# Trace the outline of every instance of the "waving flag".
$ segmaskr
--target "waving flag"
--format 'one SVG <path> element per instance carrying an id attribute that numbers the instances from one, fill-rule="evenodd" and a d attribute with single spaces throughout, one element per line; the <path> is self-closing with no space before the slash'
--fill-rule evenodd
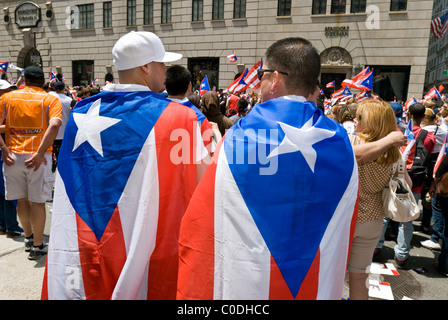
<path id="1" fill-rule="evenodd" d="M 260 87 L 261 83 L 258 78 L 258 73 L 257 71 L 262 68 L 263 63 L 262 59 L 256 63 L 249 71 L 247 74 L 247 76 L 243 79 L 246 84 L 247 85 L 245 89 L 241 91 L 247 90 L 247 88 L 252 88 L 250 89 L 256 90 Z"/>
<path id="2" fill-rule="evenodd" d="M 435 38 L 437 40 L 444 36 L 446 33 L 448 27 L 447 23 L 448 17 L 448 12 L 437 18 L 431 21 L 431 28 Z"/>
<path id="3" fill-rule="evenodd" d="M 411 97 L 413 98 L 410 98 L 406 101 L 405 106 L 405 110 L 408 110 L 411 105 L 418 102 L 417 101 L 415 98 L 416 97 Z"/>
<path id="4" fill-rule="evenodd" d="M 81 101 L 74 109 L 65 129 L 64 142 L 59 156 L 53 208 L 51 234 L 42 294 L 42 299 L 175 299 L 177 285 L 178 235 L 181 219 L 196 186 L 196 152 L 190 152 L 202 146 L 195 112 L 189 108 L 170 101 L 155 93 L 131 86 L 109 85 L 99 94 Z"/>
<path id="5" fill-rule="evenodd" d="M 24 70 L 24 68 L 17 67 L 17 66 L 12 63 L 9 63 L 9 68 L 12 69 L 17 70 L 23 72 Z"/>
<path id="6" fill-rule="evenodd" d="M 349 89 L 348 86 L 346 86 L 337 91 L 332 94 L 332 98 L 334 99 L 339 98 L 337 99 L 342 99 L 352 97 L 353 95 Z"/>
<path id="7" fill-rule="evenodd" d="M 364 90 L 371 91 L 373 87 L 373 70 L 369 72 L 369 67 L 367 67 L 352 79 L 347 79 L 342 82 L 342 85 L 348 86 L 354 88 L 361 90 Z"/>
<path id="8" fill-rule="evenodd" d="M 435 174 L 440 165 L 442 161 L 446 155 L 448 151 L 448 145 L 447 143 L 448 133 L 445 138 L 437 159 L 435 164 L 433 174 L 433 179 L 435 176 Z"/>
<path id="9" fill-rule="evenodd" d="M 415 145 L 415 136 L 413 132 L 413 120 L 412 117 L 409 121 L 405 130 L 405 134 L 407 137 L 407 145 L 400 148 L 400 150 L 403 156 L 404 161 L 406 162 L 411 152 L 412 147 Z"/>
<path id="10" fill-rule="evenodd" d="M 326 85 L 326 88 L 334 88 L 335 86 L 335 81 L 333 81 L 329 83 Z"/>
<path id="11" fill-rule="evenodd" d="M 369 99 L 370 97 L 369 93 L 366 91 L 365 91 L 358 93 L 356 96 L 356 100 L 359 102 Z"/>
<path id="12" fill-rule="evenodd" d="M 235 50 L 232 51 L 234 52 L 230 55 L 226 57 L 229 59 L 229 62 L 233 63 L 237 61 L 238 59 L 236 55 Z"/>
<path id="13" fill-rule="evenodd" d="M 207 76 L 205 76 L 202 81 L 201 83 L 200 92 L 201 97 L 205 92 L 210 91 L 210 88 Z"/>
<path id="14" fill-rule="evenodd" d="M 2 73 L 6 73 L 8 69 L 9 62 L 5 61 L 0 61 L 0 72 Z"/>
<path id="15" fill-rule="evenodd" d="M 246 90 L 247 86 L 246 82 L 244 80 L 246 77 L 248 73 L 248 68 L 246 68 L 244 72 L 233 82 L 230 84 L 227 90 L 232 93 L 237 94 Z"/>
<path id="16" fill-rule="evenodd" d="M 92 81 L 92 85 L 93 85 L 100 80 L 98 77 L 96 78 Z"/>
<path id="17" fill-rule="evenodd" d="M 310 102 L 302 102 L 279 98 L 263 103 L 227 132 L 198 186 L 182 221 L 179 241 L 180 247 L 178 299 L 227 299 L 231 300 L 250 299 L 341 299 L 349 250 L 357 213 L 358 171 L 352 148 L 343 127 L 327 118 Z M 336 184 L 327 184 L 330 179 Z"/>
<path id="18" fill-rule="evenodd" d="M 57 79 L 57 77 L 55 73 L 54 72 L 50 72 L 50 80 L 49 78 L 50 82 L 56 81 Z"/>
<path id="19" fill-rule="evenodd" d="M 441 98 L 441 96 L 439 92 L 436 87 L 434 87 L 424 96 L 424 100 L 429 100 L 433 98 Z"/>

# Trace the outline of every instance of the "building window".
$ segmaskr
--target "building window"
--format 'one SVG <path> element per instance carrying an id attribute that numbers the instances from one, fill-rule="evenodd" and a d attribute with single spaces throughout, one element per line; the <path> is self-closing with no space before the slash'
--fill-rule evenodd
<path id="1" fill-rule="evenodd" d="M 135 26 L 136 24 L 136 0 L 127 0 L 127 26 Z"/>
<path id="2" fill-rule="evenodd" d="M 345 13 L 346 11 L 346 0 L 332 0 L 331 5 L 331 13 L 334 14 L 338 14 Z"/>
<path id="3" fill-rule="evenodd" d="M 244 0 L 234 0 L 234 14 L 233 18 L 235 19 L 244 18 L 246 17 L 246 1 Z"/>
<path id="4" fill-rule="evenodd" d="M 407 9 L 407 0 L 391 0 L 390 12 L 391 11 L 406 11 Z"/>
<path id="5" fill-rule="evenodd" d="M 366 10 L 366 0 L 352 0 L 351 3 L 351 13 L 358 13 L 365 12 Z"/>
<path id="6" fill-rule="evenodd" d="M 104 2 L 103 5 L 103 28 L 111 28 L 112 26 L 112 3 L 111 1 L 109 2 Z"/>
<path id="7" fill-rule="evenodd" d="M 223 20 L 224 18 L 224 0 L 213 0 L 213 6 L 212 19 L 215 20 Z"/>
<path id="8" fill-rule="evenodd" d="M 162 0 L 162 13 L 161 22 L 162 24 L 167 23 L 171 23 L 171 0 Z"/>
<path id="9" fill-rule="evenodd" d="M 312 13 L 313 15 L 322 14 L 326 14 L 326 12 L 327 0 L 313 0 L 312 9 Z"/>
<path id="10" fill-rule="evenodd" d="M 202 21 L 203 19 L 203 0 L 193 0 L 192 3 L 192 21 Z"/>
<path id="11" fill-rule="evenodd" d="M 147 25 L 153 24 L 153 19 L 154 5 L 153 0 L 144 0 L 144 24 Z"/>
<path id="12" fill-rule="evenodd" d="M 291 14 L 291 0 L 278 0 L 278 9 L 277 16 L 290 16 Z"/>
<path id="13" fill-rule="evenodd" d="M 71 28 L 74 29 L 93 29 L 94 27 L 94 4 L 87 4 L 85 5 L 80 5 L 71 7 L 71 15 L 73 18 L 71 21 Z"/>

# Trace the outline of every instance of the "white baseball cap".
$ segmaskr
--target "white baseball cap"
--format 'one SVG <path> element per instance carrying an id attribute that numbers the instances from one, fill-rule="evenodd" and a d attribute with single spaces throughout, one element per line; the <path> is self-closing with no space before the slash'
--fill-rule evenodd
<path id="1" fill-rule="evenodd" d="M 10 88 L 13 85 L 8 82 L 8 81 L 1 79 L 0 80 L 0 90 L 2 90 Z"/>
<path id="2" fill-rule="evenodd" d="M 162 63 L 173 62 L 182 59 L 182 54 L 167 52 L 165 50 L 162 42 L 158 36 L 151 32 L 141 31 L 132 31 L 123 36 L 117 41 L 112 50 L 113 61 L 114 65 L 117 70 L 126 70 L 142 66 L 152 62 L 164 62 Z"/>

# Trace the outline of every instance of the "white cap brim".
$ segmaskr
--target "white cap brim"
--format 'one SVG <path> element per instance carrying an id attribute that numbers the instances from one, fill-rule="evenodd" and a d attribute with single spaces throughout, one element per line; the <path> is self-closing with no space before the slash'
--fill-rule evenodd
<path id="1" fill-rule="evenodd" d="M 12 84 L 11 84 L 5 80 L 1 80 L 0 83 L 0 90 L 8 89 L 8 88 L 12 87 Z"/>
<path id="2" fill-rule="evenodd" d="M 182 59 L 183 55 L 178 53 L 169 52 L 165 52 L 165 55 L 162 61 L 154 61 L 156 62 L 160 62 L 167 63 L 177 61 L 181 59 Z"/>

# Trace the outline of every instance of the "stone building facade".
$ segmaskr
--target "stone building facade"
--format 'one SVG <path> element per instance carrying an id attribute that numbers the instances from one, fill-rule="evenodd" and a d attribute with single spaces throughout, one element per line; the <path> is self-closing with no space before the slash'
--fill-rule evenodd
<path id="1" fill-rule="evenodd" d="M 239 72 L 251 67 L 263 57 L 268 46 L 278 39 L 291 36 L 301 36 L 311 41 L 321 54 L 322 62 L 321 84 L 335 80 L 337 84 L 368 66 L 374 69 L 375 82 L 374 91 L 385 99 L 393 97 L 404 100 L 409 96 L 423 96 L 433 4 L 433 0 L 234 0 L 125 0 L 103 1 L 81 0 L 34 0 L 25 2 L 2 0 L 0 4 L 3 10 L 0 28 L 2 43 L 0 50 L 0 61 L 9 61 L 20 68 L 32 64 L 40 64 L 46 73 L 61 71 L 69 85 L 88 84 L 98 76 L 100 86 L 107 80 L 116 80 L 118 75 L 112 64 L 111 50 L 114 44 L 122 35 L 133 30 L 154 32 L 161 38 L 167 50 L 182 53 L 183 57 L 179 63 L 189 68 L 194 75 L 196 87 L 203 76 L 207 75 L 211 86 L 217 89 L 225 89 Z M 235 63 L 230 63 L 227 58 L 234 50 L 239 60 Z M 7 76 L 16 77 L 15 71 L 10 69 Z"/>

